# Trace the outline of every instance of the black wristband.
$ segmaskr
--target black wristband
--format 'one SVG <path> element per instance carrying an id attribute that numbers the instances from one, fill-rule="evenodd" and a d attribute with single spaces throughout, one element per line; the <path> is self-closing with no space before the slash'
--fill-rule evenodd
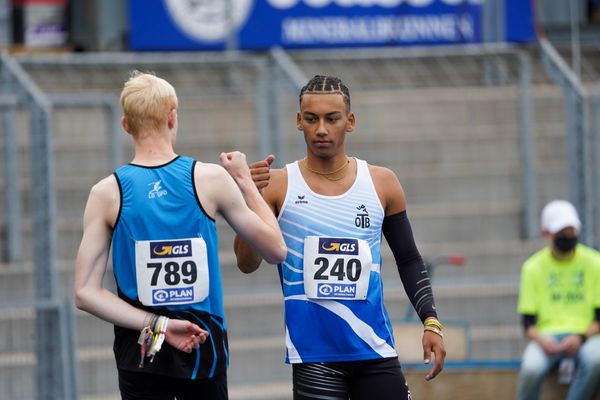
<path id="1" fill-rule="evenodd" d="M 526 314 L 522 315 L 522 323 L 525 331 L 531 326 L 535 325 L 537 321 L 537 316 L 535 315 L 531 315 Z"/>

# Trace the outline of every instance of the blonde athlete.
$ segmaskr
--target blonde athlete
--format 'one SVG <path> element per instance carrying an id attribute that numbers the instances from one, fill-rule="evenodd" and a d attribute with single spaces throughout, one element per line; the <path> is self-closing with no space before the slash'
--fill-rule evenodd
<path id="1" fill-rule="evenodd" d="M 368 164 L 345 153 L 345 136 L 355 129 L 355 115 L 351 110 L 349 89 L 336 77 L 316 76 L 300 91 L 300 110 L 297 115 L 297 127 L 304 135 L 307 151 L 306 158 L 287 165 L 283 170 L 269 170 L 273 155 L 251 167 L 254 179 L 278 220 L 288 248 L 287 259 L 278 266 L 285 304 L 286 361 L 292 364 L 294 399 L 342 399 L 365 400 L 410 399 L 410 393 L 403 376 L 395 349 L 391 323 L 384 305 L 381 275 L 381 239 L 383 233 L 393 252 L 406 292 L 424 324 L 423 344 L 424 360 L 429 363 L 434 352 L 435 362 L 426 379 L 431 380 L 442 370 L 445 357 L 441 325 L 438 320 L 428 274 L 415 244 L 406 212 L 405 196 L 397 177 L 388 169 Z M 242 238 L 236 237 L 235 248 L 239 267 L 245 272 L 252 272 L 260 265 L 262 259 Z"/>
<path id="2" fill-rule="evenodd" d="M 223 215 L 232 228 L 270 263 L 284 260 L 286 249 L 277 222 L 255 186 L 243 154 L 235 152 L 220 155 L 221 166 L 203 163 L 176 154 L 173 148 L 177 133 L 177 97 L 174 89 L 167 81 L 150 74 L 134 73 L 124 86 L 121 96 L 123 129 L 132 136 L 136 153 L 132 161 L 92 187 L 84 215 L 84 231 L 76 262 L 75 286 L 77 307 L 113 324 L 115 331 L 114 350 L 122 399 L 227 399 L 227 335 L 224 315 L 215 218 L 217 213 Z M 111 247 L 113 270 L 117 285 L 118 296 L 105 289 L 102 284 Z"/>

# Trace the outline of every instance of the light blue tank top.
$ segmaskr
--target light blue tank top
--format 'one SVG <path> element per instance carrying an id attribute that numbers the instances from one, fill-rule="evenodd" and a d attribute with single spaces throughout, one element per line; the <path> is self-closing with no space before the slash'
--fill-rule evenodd
<path id="1" fill-rule="evenodd" d="M 113 269 L 120 296 L 131 302 L 139 301 L 136 279 L 136 264 L 135 251 L 136 241 L 154 241 L 168 245 L 179 242 L 167 242 L 174 240 L 200 237 L 206 242 L 209 285 L 208 296 L 198 303 L 169 305 L 165 307 L 171 311 L 190 310 L 203 311 L 224 319 L 222 286 L 218 255 L 218 238 L 214 219 L 207 215 L 197 199 L 194 183 L 194 172 L 195 161 L 191 158 L 181 156 L 162 166 L 148 167 L 130 164 L 121 167 L 115 171 L 121 194 L 121 207 L 112 237 Z M 190 279 L 189 275 L 182 275 L 177 279 Z M 160 277 L 164 277 L 167 271 L 163 270 Z M 173 252 L 177 246 L 170 246 Z"/>
<path id="2" fill-rule="evenodd" d="M 384 212 L 374 187 L 366 162 L 357 159 L 357 176 L 354 184 L 346 193 L 336 196 L 325 196 L 313 192 L 302 177 L 297 161 L 287 165 L 288 185 L 286 196 L 278 220 L 288 248 L 286 260 L 278 266 L 285 301 L 286 363 L 347 361 L 373 359 L 396 356 L 392 328 L 383 300 L 383 291 L 380 271 L 381 261 L 380 249 Z M 356 300 L 308 298 L 304 286 L 304 239 L 309 236 L 364 239 L 370 248 L 372 261 L 366 300 Z M 328 249 L 341 245 L 328 243 Z"/>

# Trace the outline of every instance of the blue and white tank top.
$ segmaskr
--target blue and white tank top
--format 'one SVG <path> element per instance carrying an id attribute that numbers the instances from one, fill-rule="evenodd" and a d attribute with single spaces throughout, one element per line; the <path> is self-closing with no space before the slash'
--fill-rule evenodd
<path id="1" fill-rule="evenodd" d="M 320 195 L 311 190 L 302 176 L 297 162 L 287 165 L 288 181 L 287 193 L 278 219 L 288 250 L 286 260 L 278 266 L 284 296 L 286 339 L 286 363 L 347 361 L 373 359 L 396 356 L 392 328 L 383 300 L 383 291 L 380 271 L 381 265 L 381 254 L 380 250 L 384 213 L 365 161 L 357 159 L 357 177 L 351 188 L 343 194 L 335 196 Z"/>

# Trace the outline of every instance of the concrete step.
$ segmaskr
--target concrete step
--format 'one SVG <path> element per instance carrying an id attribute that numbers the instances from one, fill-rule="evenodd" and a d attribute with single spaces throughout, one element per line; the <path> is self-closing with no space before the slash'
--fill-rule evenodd
<path id="1" fill-rule="evenodd" d="M 291 382 L 291 368 L 283 362 L 283 336 L 278 336 L 244 339 L 233 341 L 230 346 L 230 365 L 228 373 L 228 380 L 233 392 L 231 397 L 248 398 L 256 398 L 242 392 L 242 388 L 251 389 L 258 382 Z M 80 393 L 84 396 L 96 393 L 108 393 L 110 388 L 116 388 L 116 372 L 111 345 L 104 345 L 79 347 L 77 350 L 78 372 L 80 380 Z M 499 352 L 509 348 L 511 353 L 502 353 L 494 360 L 507 360 L 507 354 L 518 358 L 525 342 L 521 337 L 518 326 L 498 325 L 488 325 L 469 328 L 470 338 L 477 338 L 471 343 L 470 352 L 475 355 L 478 349 L 482 349 L 494 342 L 492 348 L 487 350 L 487 354 L 502 347 Z M 27 351 L 2 353 L 0 357 L 0 376 L 6 377 L 5 371 L 18 372 L 16 382 L 22 383 L 33 375 L 35 366 L 35 357 L 33 353 Z M 25 387 L 7 382 L 8 393 L 17 393 L 23 398 L 30 398 Z M 265 398 L 270 398 L 275 392 L 272 386 Z M 453 349 L 447 349 L 450 354 Z"/>
<path id="2" fill-rule="evenodd" d="M 40 62 L 40 57 L 34 57 L 34 62 L 28 62 L 28 56 L 18 56 L 23 67 L 36 83 L 45 91 L 49 92 L 68 93 L 84 91 L 119 94 L 124 82 L 129 78 L 131 71 L 139 67 L 139 58 L 129 63 L 114 64 L 109 66 L 103 61 L 98 66 L 93 63 L 85 65 L 78 62 L 78 58 L 86 58 L 76 54 L 65 54 L 63 55 L 49 55 L 46 63 Z M 231 94 L 229 73 L 230 69 L 220 64 L 205 64 L 190 62 L 178 66 L 174 65 L 156 64 L 151 61 L 144 61 L 144 68 L 167 80 L 176 88 L 180 102 L 188 96 L 210 98 L 222 96 L 226 97 Z M 252 96 L 255 90 L 256 74 L 255 68 L 243 65 L 236 65 L 235 70 L 239 77 L 236 81 L 235 92 Z M 105 59 L 109 64 L 112 59 Z"/>
<path id="3" fill-rule="evenodd" d="M 503 239 L 509 240 L 520 233 L 520 222 L 521 208 L 519 200 L 506 201 L 465 202 L 434 204 L 414 204 L 407 208 L 414 234 L 418 243 L 432 243 L 452 241 L 462 241 L 466 242 Z"/>
<path id="4" fill-rule="evenodd" d="M 505 124 L 509 121 L 517 121 L 519 92 L 515 86 L 495 87 L 483 87 L 462 87 L 403 89 L 392 88 L 377 90 L 360 91 L 352 96 L 353 108 L 357 115 L 358 126 L 370 127 L 375 126 L 381 127 L 388 126 L 393 127 L 392 121 L 396 122 L 396 130 L 412 126 L 434 126 L 441 127 L 467 124 L 474 126 L 481 124 Z M 564 113 L 550 113 L 548 108 L 559 109 L 563 106 L 561 91 L 556 86 L 538 85 L 531 88 L 533 110 L 534 116 L 543 115 L 542 121 L 548 122 L 561 121 Z"/>
<path id="5" fill-rule="evenodd" d="M 511 276 L 503 278 L 497 277 L 493 283 L 483 280 L 466 283 L 456 280 L 434 281 L 433 286 L 440 318 L 446 321 L 461 321 L 476 325 L 519 324 L 519 319 L 515 309 L 518 290 L 518 277 Z M 244 294 L 226 293 L 224 300 L 231 347 L 239 345 L 241 349 L 251 351 L 257 344 L 246 340 L 258 340 L 259 346 L 268 347 L 271 339 L 261 342 L 265 338 L 276 337 L 283 333 L 283 302 L 279 287 L 270 287 L 264 286 L 258 290 L 248 290 Z M 0 328 L 6 340 L 0 347 L 0 351 L 27 351 L 31 349 L 35 339 L 35 312 L 31 306 L 10 307 L 10 303 L 6 303 L 6 307 L 0 309 Z M 75 312 L 79 346 L 96 346 L 112 342 L 112 326 L 87 313 L 78 311 Z M 412 318 L 412 312 L 400 281 L 396 278 L 385 282 L 385 299 L 390 317 L 394 322 Z M 29 335 L 23 336 L 23 332 L 33 332 Z"/>
<path id="6" fill-rule="evenodd" d="M 511 283 L 520 275 L 521 267 L 524 261 L 531 255 L 547 244 L 546 239 L 538 238 L 527 241 L 521 241 L 516 238 L 511 241 L 498 240 L 480 241 L 476 243 L 452 242 L 441 244 L 418 244 L 419 249 L 425 258 L 435 262 L 436 258 L 448 255 L 462 255 L 465 259 L 465 265 L 459 266 L 437 265 L 432 274 L 432 279 L 441 284 L 451 284 L 463 282 L 485 282 L 510 279 Z M 397 272 L 394 267 L 394 260 L 388 253 L 384 253 L 384 267 L 382 273 L 387 282 L 397 280 Z"/>
<path id="7" fill-rule="evenodd" d="M 416 239 L 420 243 L 435 243 L 451 241 L 466 241 L 500 239 L 510 240 L 521 233 L 521 208 L 519 199 L 500 202 L 484 202 L 464 201 L 440 204 L 410 204 L 408 210 Z M 77 254 L 82 234 L 82 220 L 80 216 L 57 219 L 57 256 L 62 259 L 72 258 Z M 219 248 L 227 250 L 232 248 L 234 231 L 219 218 L 217 225 L 219 237 Z M 31 243 L 32 231 L 31 221 L 26 219 L 23 224 L 23 231 L 24 243 Z M 25 254 L 26 260 L 30 254 Z"/>
<path id="8" fill-rule="evenodd" d="M 460 177 L 451 179 L 432 178 L 438 185 L 439 193 L 433 186 L 420 192 L 412 184 L 417 185 L 418 178 L 415 174 L 414 180 L 406 179 L 407 183 L 408 210 L 418 243 L 429 243 L 490 240 L 503 239 L 510 240 L 521 233 L 521 217 L 522 211 L 519 192 L 507 181 L 503 189 L 500 184 L 488 186 L 484 178 L 472 180 Z M 58 202 L 57 237 L 57 254 L 60 259 L 70 259 L 76 255 L 80 243 L 82 231 L 82 218 L 87 188 L 73 193 L 69 190 L 65 190 Z M 221 218 L 217 218 L 217 226 L 219 233 L 220 249 L 228 251 L 232 248 L 234 232 Z M 555 198 L 566 192 L 566 184 L 561 187 L 556 176 L 548 175 L 542 182 L 542 192 L 553 193 L 547 198 Z M 23 221 L 23 243 L 31 243 L 32 232 L 31 219 L 26 217 Z M 499 194 L 505 189 L 505 195 L 514 194 L 508 199 L 497 198 L 491 201 L 485 194 Z M 465 199 L 461 193 L 461 189 L 479 192 Z M 444 190 L 448 192 L 448 200 L 443 196 Z M 6 243 L 0 241 L 0 252 Z M 478 181 L 482 188 L 474 187 Z M 444 199 L 444 203 L 438 203 L 438 199 Z M 437 169 L 430 174 L 436 176 Z M 26 216 L 29 208 L 24 207 Z M 400 176 L 401 181 L 405 181 L 404 176 Z M 30 253 L 25 253 L 26 260 Z M 548 173 L 554 173 L 549 169 Z"/>
<path id="9" fill-rule="evenodd" d="M 493 240 L 468 243 L 460 241 L 448 241 L 437 243 L 417 241 L 417 245 L 424 258 L 432 260 L 440 256 L 459 254 L 466 258 L 465 265 L 458 267 L 441 265 L 434 270 L 434 280 L 454 280 L 467 282 L 509 276 L 518 277 L 522 263 L 530 255 L 546 244 L 542 238 L 529 241 L 520 241 L 515 237 L 510 240 Z M 278 273 L 275 266 L 263 263 L 259 269 L 251 274 L 243 274 L 238 270 L 232 248 L 227 248 L 220 253 L 221 270 L 224 289 L 226 296 L 280 292 Z M 0 264 L 0 302 L 9 303 L 32 301 L 34 295 L 34 273 L 31 261 L 13 264 Z M 66 294 L 71 293 L 75 260 L 71 259 L 63 259 L 56 263 L 58 275 L 57 280 L 60 285 L 60 293 Z M 383 265 L 382 274 L 386 283 L 399 282 L 395 262 L 387 245 L 383 243 L 382 248 Z M 109 263 L 104 285 L 114 291 L 114 281 Z"/>
<path id="10" fill-rule="evenodd" d="M 489 170 L 491 165 L 506 165 L 517 171 L 520 165 L 519 145 L 516 138 L 497 139 L 474 141 L 467 138 L 459 141 L 405 142 L 394 139 L 385 139 L 375 143 L 368 137 L 348 144 L 349 154 L 365 159 L 371 164 L 391 167 L 396 166 L 416 171 L 431 172 L 436 166 L 458 172 L 462 166 L 469 168 L 463 173 L 468 176 L 478 173 L 478 169 Z M 66 186 L 70 182 L 79 182 L 84 180 L 91 185 L 113 172 L 108 155 L 98 151 L 98 146 L 94 144 L 70 144 L 69 147 L 58 148 L 55 152 L 56 183 Z M 205 162 L 218 163 L 218 154 L 222 151 L 237 149 L 245 153 L 250 163 L 259 159 L 254 143 L 245 144 L 237 142 L 231 146 L 191 144 L 182 145 L 182 154 L 190 156 Z M 540 142 L 536 147 L 537 158 L 536 162 L 538 171 L 542 174 L 546 165 L 566 164 L 566 143 L 564 137 L 556 136 Z M 31 178 L 28 149 L 22 148 L 19 155 L 19 163 L 17 167 L 22 181 L 21 186 L 29 187 Z M 287 162 L 292 162 L 295 158 L 290 156 Z M 2 174 L 4 164 L 0 168 Z M 0 184 L 4 186 L 2 178 Z"/>
<path id="11" fill-rule="evenodd" d="M 479 166 L 469 162 L 446 164 L 431 163 L 411 164 L 399 159 L 399 163 L 389 161 L 386 166 L 395 171 L 404 189 L 409 204 L 434 204 L 440 202 L 480 201 L 484 202 L 490 199 L 517 199 L 521 197 L 522 187 L 519 164 L 503 162 L 495 163 L 490 162 L 484 166 Z M 72 176 L 58 176 L 56 182 L 57 218 L 82 218 L 90 189 L 100 178 L 89 175 Z M 551 162 L 546 162 L 543 169 L 538 171 L 538 187 L 543 197 L 556 197 L 559 188 L 566 188 L 566 161 L 554 158 Z M 31 188 L 28 183 L 29 179 L 23 179 L 20 184 L 22 201 L 21 208 L 23 215 L 31 215 Z M 5 199 L 0 197 L 0 210 L 4 207 Z M 360 157 L 368 159 L 371 164 L 381 165 L 377 160 L 370 162 L 370 157 Z"/>

